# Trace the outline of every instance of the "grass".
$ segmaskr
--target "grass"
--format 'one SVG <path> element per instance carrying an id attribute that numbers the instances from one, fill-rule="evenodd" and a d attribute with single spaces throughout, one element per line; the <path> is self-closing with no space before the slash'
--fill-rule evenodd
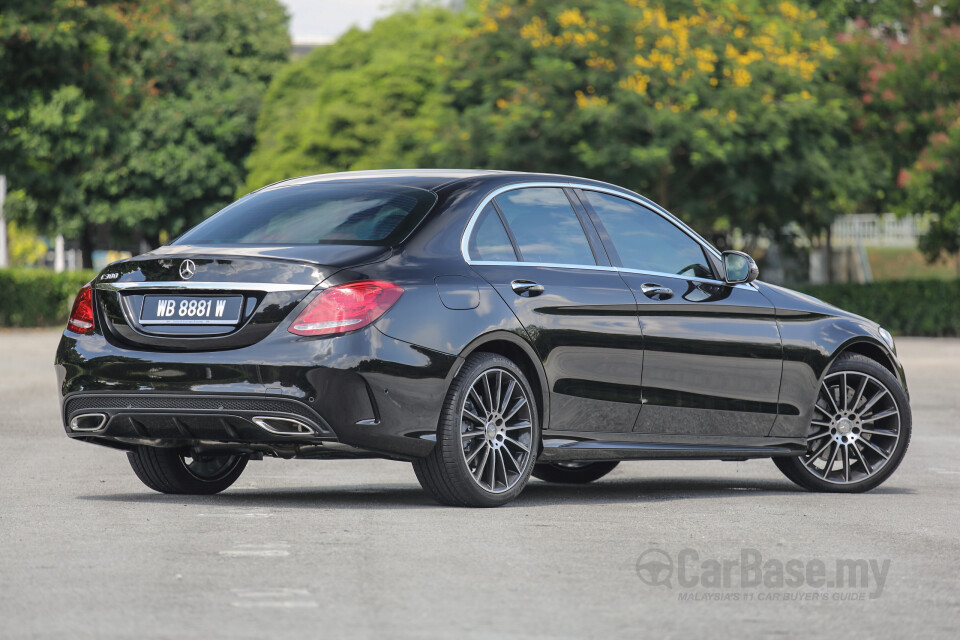
<path id="1" fill-rule="evenodd" d="M 868 257 L 873 275 L 875 281 L 888 281 L 930 279 L 952 280 L 958 278 L 957 263 L 952 259 L 942 259 L 933 264 L 928 264 L 922 253 L 915 249 L 891 248 L 867 248 Z"/>

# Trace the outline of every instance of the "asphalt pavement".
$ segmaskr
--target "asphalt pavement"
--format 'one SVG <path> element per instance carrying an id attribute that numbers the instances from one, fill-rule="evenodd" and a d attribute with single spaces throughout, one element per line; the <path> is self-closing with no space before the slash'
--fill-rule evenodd
<path id="1" fill-rule="evenodd" d="M 420 488 L 409 464 L 387 461 L 252 461 L 233 488 L 212 497 L 163 496 L 143 487 L 120 452 L 67 439 L 60 424 L 53 363 L 58 331 L 0 331 L 0 565 L 0 638 L 637 638 L 809 637 L 824 638 L 957 638 L 960 622 L 960 339 L 898 339 L 911 390 L 915 433 L 904 463 L 887 483 L 867 495 L 827 495 L 804 492 L 783 478 L 771 462 L 626 462 L 605 479 L 584 487 L 551 485 L 534 479 L 515 503 L 495 510 L 438 507 Z"/>

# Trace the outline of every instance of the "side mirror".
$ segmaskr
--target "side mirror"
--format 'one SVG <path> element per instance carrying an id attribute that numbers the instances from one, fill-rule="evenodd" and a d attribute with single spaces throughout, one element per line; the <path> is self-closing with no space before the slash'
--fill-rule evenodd
<path id="1" fill-rule="evenodd" d="M 725 251 L 722 255 L 725 274 L 724 275 L 724 281 L 729 284 L 738 284 L 751 282 L 757 278 L 759 274 L 759 269 L 756 263 L 748 254 L 737 251 Z"/>

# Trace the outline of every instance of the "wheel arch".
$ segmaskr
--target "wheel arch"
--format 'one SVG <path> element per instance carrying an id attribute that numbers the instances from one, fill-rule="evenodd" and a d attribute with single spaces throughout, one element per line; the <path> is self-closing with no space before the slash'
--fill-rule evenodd
<path id="1" fill-rule="evenodd" d="M 859 354 L 877 362 L 896 376 L 899 377 L 897 370 L 889 356 L 880 345 L 864 340 L 858 340 L 848 344 L 840 349 L 836 354 L 833 361 L 848 354 Z"/>
<path id="2" fill-rule="evenodd" d="M 504 331 L 495 331 L 479 337 L 467 345 L 459 355 L 465 360 L 471 354 L 477 352 L 484 352 L 495 353 L 509 359 L 518 366 L 528 379 L 533 389 L 541 423 L 541 429 L 547 429 L 549 425 L 549 386 L 542 364 L 534 348 L 523 338 L 512 332 Z"/>
<path id="3" fill-rule="evenodd" d="M 894 351 L 881 341 L 878 325 L 865 319 L 854 317 L 801 314 L 791 320 L 783 319 L 778 323 L 784 347 L 784 364 L 780 392 L 781 408 L 770 434 L 792 437 L 806 437 L 809 415 L 825 376 L 841 357 L 854 354 L 871 359 L 894 376 L 906 392 L 907 386 L 903 369 Z"/>
<path id="4" fill-rule="evenodd" d="M 900 383 L 909 398 L 905 377 L 902 367 L 897 359 L 888 348 L 877 340 L 873 340 L 868 337 L 864 336 L 849 340 L 836 350 L 828 365 L 821 374 L 821 379 L 835 362 L 844 355 L 853 354 L 861 355 L 875 361 L 889 371 Z"/>

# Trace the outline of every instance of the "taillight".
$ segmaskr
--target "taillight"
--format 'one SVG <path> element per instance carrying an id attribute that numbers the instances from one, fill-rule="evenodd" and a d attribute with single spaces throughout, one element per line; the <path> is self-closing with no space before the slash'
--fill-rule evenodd
<path id="1" fill-rule="evenodd" d="M 71 311 L 67 325 L 69 330 L 82 334 L 91 334 L 94 330 L 94 312 L 92 298 L 92 290 L 90 284 L 86 284 L 80 290 L 76 298 Z"/>
<path id="2" fill-rule="evenodd" d="M 303 336 L 315 336 L 335 334 L 360 329 L 380 318 L 403 294 L 403 288 L 388 282 L 380 281 L 361 281 L 328 288 L 320 293 L 303 311 L 290 326 L 289 332 Z"/>

